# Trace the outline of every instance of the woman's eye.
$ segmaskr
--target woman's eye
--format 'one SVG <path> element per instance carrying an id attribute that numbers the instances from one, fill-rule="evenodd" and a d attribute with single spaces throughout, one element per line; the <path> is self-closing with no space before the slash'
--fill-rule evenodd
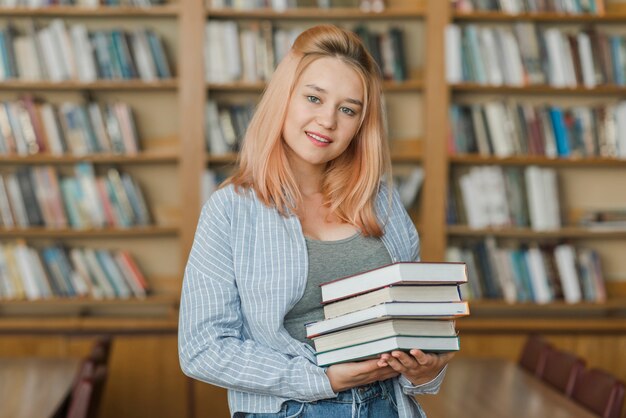
<path id="1" fill-rule="evenodd" d="M 318 97 L 314 96 L 307 96 L 307 100 L 312 103 L 320 103 L 320 99 Z"/>
<path id="2" fill-rule="evenodd" d="M 356 112 L 353 110 L 347 107 L 341 107 L 340 110 L 341 112 L 346 114 L 350 116 L 352 116 L 356 115 Z"/>

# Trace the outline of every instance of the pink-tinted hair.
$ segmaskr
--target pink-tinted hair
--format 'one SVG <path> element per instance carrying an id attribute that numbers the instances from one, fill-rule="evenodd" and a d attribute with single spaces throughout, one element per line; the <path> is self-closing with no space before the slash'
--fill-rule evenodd
<path id="1" fill-rule="evenodd" d="M 381 236 L 383 231 L 376 216 L 375 199 L 379 189 L 381 178 L 386 177 L 390 181 L 390 161 L 388 145 L 383 122 L 382 86 L 378 67 L 358 37 L 353 33 L 332 25 L 319 25 L 305 31 L 295 41 L 290 51 L 277 67 L 259 103 L 245 135 L 236 171 L 224 184 L 234 184 L 236 190 L 251 188 L 265 205 L 276 208 L 285 217 L 290 211 L 296 212 L 301 201 L 301 195 L 288 161 L 282 131 L 289 101 L 295 85 L 305 68 L 318 58 L 331 57 L 340 59 L 360 74 L 364 87 L 364 105 L 361 124 L 352 142 L 343 154 L 328 163 L 322 185 L 325 205 L 340 219 L 359 228 L 364 235 Z"/>

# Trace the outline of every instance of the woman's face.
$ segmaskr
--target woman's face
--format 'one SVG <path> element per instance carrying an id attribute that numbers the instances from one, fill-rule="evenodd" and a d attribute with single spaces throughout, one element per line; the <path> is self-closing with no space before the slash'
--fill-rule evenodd
<path id="1" fill-rule="evenodd" d="M 346 150 L 359 128 L 364 98 L 363 86 L 359 74 L 338 58 L 321 58 L 314 61 L 306 68 L 297 82 L 290 99 L 282 134 L 287 147 L 289 160 L 293 168 L 307 169 L 306 166 L 322 171 L 327 163 L 340 155 Z"/>

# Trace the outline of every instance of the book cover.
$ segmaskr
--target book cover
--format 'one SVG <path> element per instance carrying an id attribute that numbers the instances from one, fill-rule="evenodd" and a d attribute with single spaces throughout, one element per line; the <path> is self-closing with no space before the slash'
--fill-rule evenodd
<path id="1" fill-rule="evenodd" d="M 306 324 L 306 336 L 310 338 L 320 335 L 359 325 L 380 321 L 391 318 L 438 319 L 452 319 L 469 315 L 469 306 L 467 302 L 387 302 L 368 308 L 330 319 L 323 320 Z"/>
<path id="2" fill-rule="evenodd" d="M 420 349 L 426 352 L 443 352 L 458 351 L 460 348 L 458 337 L 423 337 L 401 336 L 395 336 L 326 352 L 316 354 L 316 359 L 319 367 L 344 362 L 362 360 L 370 358 L 374 358 L 379 354 L 395 350 L 400 350 L 407 351 L 416 348 Z"/>
<path id="3" fill-rule="evenodd" d="M 455 284 L 467 282 L 467 271 L 464 263 L 431 262 L 398 262 L 357 274 L 341 278 L 321 284 L 322 302 L 326 303 L 394 284 L 407 283 L 418 284 Z"/>

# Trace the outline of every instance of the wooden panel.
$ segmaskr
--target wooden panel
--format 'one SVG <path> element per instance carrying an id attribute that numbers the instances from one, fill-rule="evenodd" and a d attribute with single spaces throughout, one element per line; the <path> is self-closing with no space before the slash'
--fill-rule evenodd
<path id="1" fill-rule="evenodd" d="M 227 402 L 227 392 L 225 389 L 207 384 L 196 380 L 193 384 L 195 403 L 194 401 L 195 413 L 194 417 L 199 418 L 227 418 L 230 416 Z"/>
<path id="2" fill-rule="evenodd" d="M 177 339 L 175 334 L 165 336 L 118 336 L 114 339 L 109 366 L 109 374 L 106 385 L 100 418 L 111 418 L 147 416 L 154 418 L 184 417 L 188 410 L 187 384 L 188 380 L 180 370 L 177 353 Z M 56 335 L 47 336 L 25 335 L 14 335 L 0 338 L 0 356 L 11 357 L 68 357 L 81 358 L 88 354 L 94 340 L 94 336 L 78 336 Z"/>

